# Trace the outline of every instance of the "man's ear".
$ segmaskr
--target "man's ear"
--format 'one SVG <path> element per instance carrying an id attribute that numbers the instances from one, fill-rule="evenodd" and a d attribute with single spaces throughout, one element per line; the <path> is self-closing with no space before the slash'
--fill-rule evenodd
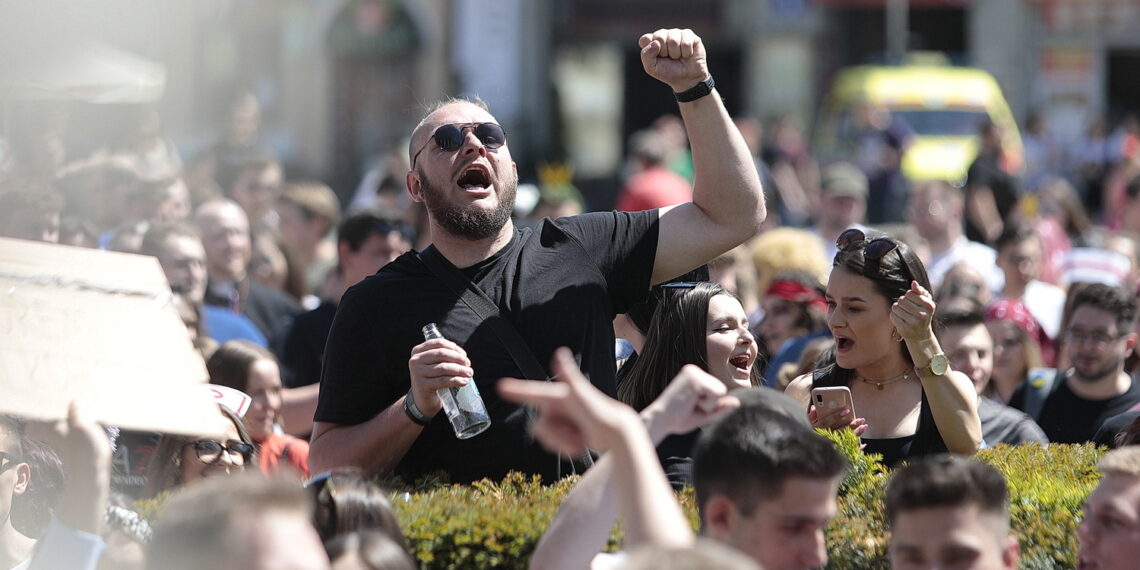
<path id="1" fill-rule="evenodd" d="M 406 185 L 409 193 L 413 201 L 419 203 L 423 203 L 423 189 L 418 173 L 410 169 L 406 175 Z"/>
<path id="2" fill-rule="evenodd" d="M 14 489 L 13 495 L 21 495 L 26 491 L 29 484 L 30 485 L 31 469 L 28 463 L 19 463 L 14 469 L 17 479 Z"/>
<path id="3" fill-rule="evenodd" d="M 1020 548 L 1018 540 L 1014 535 L 1010 534 L 1007 538 L 1007 542 L 1002 553 L 1002 562 L 1005 568 L 1012 570 L 1019 568 Z"/>
<path id="4" fill-rule="evenodd" d="M 1127 334 L 1126 342 L 1126 346 L 1129 352 L 1135 347 L 1138 341 L 1138 336 L 1135 332 L 1131 332 Z"/>
<path id="5" fill-rule="evenodd" d="M 739 514 L 737 507 L 734 502 L 725 495 L 717 494 L 707 500 L 702 510 L 702 524 L 703 534 L 714 539 L 720 539 L 731 535 L 736 525 Z"/>

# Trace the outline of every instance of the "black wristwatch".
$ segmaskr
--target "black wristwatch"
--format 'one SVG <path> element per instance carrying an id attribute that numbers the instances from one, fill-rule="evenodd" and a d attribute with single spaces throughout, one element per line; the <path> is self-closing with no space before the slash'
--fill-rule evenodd
<path id="1" fill-rule="evenodd" d="M 422 426 L 428 426 L 434 417 L 425 415 L 416 405 L 413 396 L 412 390 L 410 389 L 405 398 L 403 407 L 406 415 L 415 423 Z"/>
<path id="2" fill-rule="evenodd" d="M 681 92 L 674 92 L 676 101 L 681 102 L 690 102 L 701 98 L 710 94 L 715 87 L 715 83 L 711 75 L 693 87 Z"/>

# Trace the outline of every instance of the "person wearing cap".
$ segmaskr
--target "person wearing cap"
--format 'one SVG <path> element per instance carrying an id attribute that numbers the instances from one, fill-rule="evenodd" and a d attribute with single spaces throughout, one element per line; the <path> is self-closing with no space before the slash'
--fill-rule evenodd
<path id="1" fill-rule="evenodd" d="M 826 248 L 826 259 L 833 259 L 837 251 L 834 242 L 844 230 L 857 226 L 862 229 L 867 207 L 868 183 L 866 175 L 853 164 L 841 162 L 825 167 L 821 174 L 821 198 L 819 216 L 811 230 L 820 236 Z"/>
<path id="2" fill-rule="evenodd" d="M 304 274 L 307 293 L 312 294 L 319 293 L 327 272 L 337 263 L 335 239 L 332 235 L 340 219 L 340 205 L 337 196 L 327 185 L 316 181 L 307 181 L 287 184 L 277 202 L 276 208 L 281 236 Z"/>

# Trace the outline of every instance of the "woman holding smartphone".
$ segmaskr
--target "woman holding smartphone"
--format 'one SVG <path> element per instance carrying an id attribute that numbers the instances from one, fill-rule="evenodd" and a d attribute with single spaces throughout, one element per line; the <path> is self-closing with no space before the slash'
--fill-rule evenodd
<path id="1" fill-rule="evenodd" d="M 836 241 L 837 250 L 827 288 L 828 324 L 836 343 L 834 363 L 795 379 L 785 391 L 806 406 L 812 426 L 833 429 L 851 428 L 862 437 L 867 453 L 881 453 L 885 465 L 892 466 L 907 458 L 949 451 L 960 454 L 974 454 L 982 442 L 976 395 L 970 380 L 962 373 L 951 370 L 931 327 L 935 308 L 926 271 L 918 257 L 906 244 L 885 236 L 868 238 L 860 229 L 848 229 Z M 854 410 L 842 407 L 817 409 L 810 400 L 813 387 L 848 387 Z"/>

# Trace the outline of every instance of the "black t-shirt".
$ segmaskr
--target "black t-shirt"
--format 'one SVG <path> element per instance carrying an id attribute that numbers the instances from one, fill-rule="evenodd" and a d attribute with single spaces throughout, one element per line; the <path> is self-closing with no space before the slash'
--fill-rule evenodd
<path id="1" fill-rule="evenodd" d="M 1140 383 L 1133 381 L 1126 393 L 1104 400 L 1087 400 L 1076 395 L 1070 388 L 1067 379 L 1045 401 L 1037 422 L 1052 443 L 1085 443 L 1094 441 L 1094 436 L 1106 419 L 1126 411 L 1140 401 Z"/>
<path id="2" fill-rule="evenodd" d="M 336 312 L 337 303 L 325 300 L 313 310 L 297 315 L 285 337 L 281 361 L 283 381 L 286 386 L 292 388 L 314 384 L 320 381 L 321 369 L 326 341 Z"/>
<path id="3" fill-rule="evenodd" d="M 971 165 L 967 173 L 966 190 L 967 194 L 979 187 L 987 187 L 991 190 L 997 211 L 1003 221 L 1008 219 L 1014 208 L 1019 197 L 1018 180 L 1004 171 L 999 164 L 999 157 L 992 155 L 979 155 Z M 985 243 L 986 241 L 979 228 L 967 216 L 966 223 L 966 235 L 969 240 Z"/>
<path id="4" fill-rule="evenodd" d="M 1127 431 L 1130 426 L 1140 415 L 1140 411 L 1130 411 L 1113 416 L 1105 420 L 1094 436 L 1093 442 L 1099 445 L 1103 445 L 1112 448 L 1117 447 L 1117 436 Z"/>
<path id="5" fill-rule="evenodd" d="M 406 253 L 346 292 L 340 303 L 326 347 L 317 421 L 351 425 L 367 421 L 405 394 L 411 386 L 407 364 L 411 349 L 422 342 L 421 326 L 436 321 L 443 335 L 466 349 L 475 373 L 475 382 L 487 406 L 493 424 L 486 432 L 462 442 L 456 438 L 444 414 L 439 414 L 424 430 L 396 468 L 397 474 L 409 479 L 437 470 L 447 471 L 453 481 L 462 482 L 488 477 L 496 480 L 512 470 L 543 475 L 550 480 L 570 471 L 528 435 L 525 408 L 499 399 L 494 386 L 501 377 L 523 377 L 504 346 L 467 306 L 412 253 Z M 518 229 L 509 244 L 490 258 L 463 270 L 498 306 L 502 316 L 515 326 L 540 363 L 547 367 L 555 348 L 568 345 L 593 384 L 611 396 L 615 394 L 613 317 L 647 295 L 657 246 L 658 218 L 655 210 L 631 213 L 596 213 L 544 221 L 535 228 Z"/>

